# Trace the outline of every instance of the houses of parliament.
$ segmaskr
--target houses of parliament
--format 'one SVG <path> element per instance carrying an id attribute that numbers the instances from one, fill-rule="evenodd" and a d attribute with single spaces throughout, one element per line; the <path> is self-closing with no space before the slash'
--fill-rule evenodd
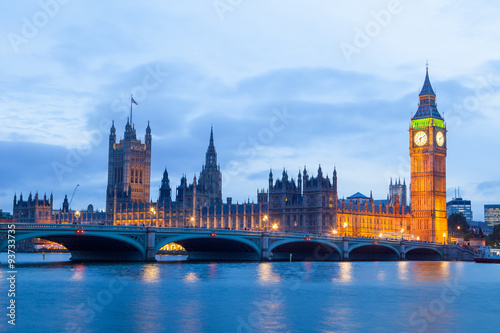
<path id="1" fill-rule="evenodd" d="M 410 199 L 408 203 L 406 181 L 398 179 L 390 182 L 387 199 L 379 200 L 357 193 L 345 199 L 340 199 L 337 190 L 338 177 L 335 168 L 331 175 L 324 173 L 320 165 L 315 174 L 305 168 L 293 179 L 285 169 L 277 176 L 271 169 L 268 180 L 268 189 L 257 190 L 257 202 L 233 203 L 231 197 L 223 201 L 222 192 L 222 175 L 217 160 L 213 128 L 211 130 L 204 164 L 198 176 L 189 181 L 185 175 L 173 190 L 166 168 L 163 174 L 157 200 L 150 199 L 152 137 L 149 122 L 145 132 L 144 143 L 137 139 L 135 127 L 130 118 L 126 125 L 124 138 L 117 143 L 114 122 L 109 133 L 108 182 L 106 193 L 106 212 L 78 211 L 78 216 L 65 205 L 61 210 L 52 210 L 53 198 L 39 200 L 37 193 L 34 199 L 30 195 L 27 201 L 14 199 L 14 219 L 19 222 L 62 223 L 97 223 L 120 225 L 148 225 L 168 227 L 221 228 L 258 230 L 274 230 L 290 232 L 334 234 L 358 237 L 402 237 L 408 239 L 437 242 L 441 242 L 447 237 L 446 192 L 446 156 L 447 152 L 446 125 L 436 106 L 436 96 L 431 85 L 427 68 L 423 86 L 419 95 L 419 105 L 410 122 L 409 131 L 409 148 L 411 164 Z"/>

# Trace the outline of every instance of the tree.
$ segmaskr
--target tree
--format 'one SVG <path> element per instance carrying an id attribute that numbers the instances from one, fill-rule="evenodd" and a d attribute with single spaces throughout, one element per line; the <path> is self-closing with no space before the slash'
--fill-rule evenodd
<path id="1" fill-rule="evenodd" d="M 462 234 L 465 234 L 469 232 L 470 227 L 465 217 L 462 213 L 452 213 L 448 218 L 448 229 L 449 233 L 454 233 L 458 232 Z"/>
<path id="2" fill-rule="evenodd" d="M 500 224 L 498 224 L 494 226 L 492 234 L 488 236 L 488 245 L 493 246 L 497 246 L 500 242 Z"/>

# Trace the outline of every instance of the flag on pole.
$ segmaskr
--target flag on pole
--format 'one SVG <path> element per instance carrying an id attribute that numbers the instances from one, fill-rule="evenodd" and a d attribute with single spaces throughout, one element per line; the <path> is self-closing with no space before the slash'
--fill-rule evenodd
<path id="1" fill-rule="evenodd" d="M 131 102 L 137 105 L 139 104 L 134 100 L 132 96 L 131 97 Z"/>

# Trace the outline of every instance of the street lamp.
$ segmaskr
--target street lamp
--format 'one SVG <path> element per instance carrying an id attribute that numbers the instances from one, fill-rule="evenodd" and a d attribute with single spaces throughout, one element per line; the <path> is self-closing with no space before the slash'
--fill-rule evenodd
<path id="1" fill-rule="evenodd" d="M 347 224 L 345 221 L 343 225 L 344 229 L 344 237 L 346 237 L 346 232 L 348 224 Z"/>
<path id="2" fill-rule="evenodd" d="M 150 207 L 150 215 L 151 219 L 150 226 L 153 226 L 153 218 L 156 213 L 156 212 L 154 207 Z"/>
<path id="3" fill-rule="evenodd" d="M 78 210 L 75 212 L 76 222 L 78 224 L 81 212 Z"/>
<path id="4" fill-rule="evenodd" d="M 333 229 L 332 232 L 334 236 L 337 236 L 338 231 L 335 229 Z"/>
<path id="5" fill-rule="evenodd" d="M 264 223 L 264 231 L 267 231 L 268 215 L 264 215 L 263 219 Z"/>
<path id="6" fill-rule="evenodd" d="M 195 227 L 195 220 L 194 216 L 191 216 L 190 221 L 193 227 Z"/>
<path id="7" fill-rule="evenodd" d="M 400 239 L 404 240 L 404 230 L 402 227 L 401 232 L 402 238 Z"/>
<path id="8" fill-rule="evenodd" d="M 381 232 L 379 235 L 379 238 L 383 238 L 381 237 L 383 236 Z"/>
<path id="9" fill-rule="evenodd" d="M 446 233 L 443 233 L 443 244 L 446 244 Z"/>
<path id="10" fill-rule="evenodd" d="M 272 226 L 273 231 L 276 231 L 278 228 L 278 224 L 276 223 L 275 222 Z"/>

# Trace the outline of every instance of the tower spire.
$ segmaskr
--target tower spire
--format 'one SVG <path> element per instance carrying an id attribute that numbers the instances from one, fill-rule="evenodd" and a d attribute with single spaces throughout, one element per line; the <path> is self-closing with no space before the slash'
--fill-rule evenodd
<path id="1" fill-rule="evenodd" d="M 211 125 L 211 130 L 209 143 L 209 147 L 214 147 L 213 131 L 213 125 Z"/>

